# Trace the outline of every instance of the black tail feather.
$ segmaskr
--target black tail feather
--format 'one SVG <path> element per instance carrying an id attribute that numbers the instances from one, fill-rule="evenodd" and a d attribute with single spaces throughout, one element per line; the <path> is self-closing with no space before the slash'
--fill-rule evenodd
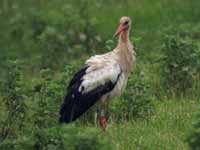
<path id="1" fill-rule="evenodd" d="M 88 66 L 85 66 L 85 67 L 79 70 L 74 76 L 69 84 L 68 89 L 68 93 L 64 100 L 64 103 L 61 105 L 60 114 L 59 122 L 62 123 L 66 122 L 67 123 L 68 123 L 75 120 L 74 115 L 74 113 L 76 105 L 75 103 L 76 103 L 77 96 L 81 94 L 77 91 L 79 87 L 82 82 L 82 79 L 81 79 L 86 73 L 86 69 L 87 71 Z M 74 97 L 72 96 L 73 94 L 74 96 Z M 75 97 L 76 95 L 76 99 Z"/>
<path id="2" fill-rule="evenodd" d="M 73 108 L 74 106 L 73 101 L 68 99 L 67 96 L 66 96 L 63 104 L 61 105 L 60 114 L 59 122 L 61 123 L 65 123 L 63 122 L 67 123 L 72 122 L 74 120 L 73 117 Z"/>

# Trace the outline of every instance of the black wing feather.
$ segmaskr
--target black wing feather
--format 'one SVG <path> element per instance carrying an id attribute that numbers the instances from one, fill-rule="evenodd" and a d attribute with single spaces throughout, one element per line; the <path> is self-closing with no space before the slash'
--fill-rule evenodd
<path id="1" fill-rule="evenodd" d="M 81 69 L 76 73 L 75 74 L 73 78 L 72 79 L 69 84 L 68 88 L 69 90 L 71 86 L 75 84 L 75 82 L 80 81 L 82 77 L 86 74 L 86 69 L 87 71 L 88 66 L 85 66 L 85 67 Z"/>
<path id="2" fill-rule="evenodd" d="M 82 78 L 86 73 L 86 69 L 89 67 L 86 67 L 82 69 L 77 73 L 75 75 L 71 81 L 68 88 L 68 93 L 65 98 L 64 101 L 65 102 L 61 105 L 60 114 L 60 118 L 59 120 L 62 124 L 62 122 L 66 122 L 67 123 L 75 120 L 79 117 L 85 112 L 98 101 L 101 97 L 103 95 L 106 93 L 110 92 L 115 86 L 121 74 L 122 73 L 119 74 L 117 79 L 115 83 L 113 83 L 110 81 L 107 82 L 103 85 L 101 85 L 96 88 L 92 90 L 87 93 L 81 94 L 83 93 L 79 92 L 79 86 L 80 86 L 82 82 Z"/>

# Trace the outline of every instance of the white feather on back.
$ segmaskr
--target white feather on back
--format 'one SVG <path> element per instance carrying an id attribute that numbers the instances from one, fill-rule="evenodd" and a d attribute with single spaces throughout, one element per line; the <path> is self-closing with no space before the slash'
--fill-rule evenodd
<path id="1" fill-rule="evenodd" d="M 96 88 L 101 85 L 103 85 L 107 82 L 110 81 L 113 83 L 115 83 L 118 77 L 118 76 L 121 72 L 121 70 L 119 64 L 117 63 L 115 53 L 110 53 L 112 52 L 103 55 L 99 55 L 93 56 L 91 58 L 86 61 L 86 65 L 90 66 L 89 67 L 86 71 L 86 75 L 84 75 L 82 79 L 83 79 L 82 83 L 79 88 L 79 91 L 83 93 L 86 93 Z"/>

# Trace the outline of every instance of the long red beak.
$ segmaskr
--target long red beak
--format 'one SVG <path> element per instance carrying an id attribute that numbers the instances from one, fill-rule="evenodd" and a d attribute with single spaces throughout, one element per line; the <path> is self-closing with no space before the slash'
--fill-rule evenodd
<path id="1" fill-rule="evenodd" d="M 121 23 L 118 27 L 118 28 L 113 37 L 115 37 L 119 36 L 122 31 L 124 31 L 125 28 L 124 27 Z"/>

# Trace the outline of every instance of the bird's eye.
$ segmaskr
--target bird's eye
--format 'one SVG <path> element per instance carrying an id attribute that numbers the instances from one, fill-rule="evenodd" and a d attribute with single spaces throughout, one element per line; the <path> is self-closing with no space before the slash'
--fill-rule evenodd
<path id="1" fill-rule="evenodd" d="M 124 25 L 127 25 L 128 23 L 128 21 L 124 22 Z"/>

